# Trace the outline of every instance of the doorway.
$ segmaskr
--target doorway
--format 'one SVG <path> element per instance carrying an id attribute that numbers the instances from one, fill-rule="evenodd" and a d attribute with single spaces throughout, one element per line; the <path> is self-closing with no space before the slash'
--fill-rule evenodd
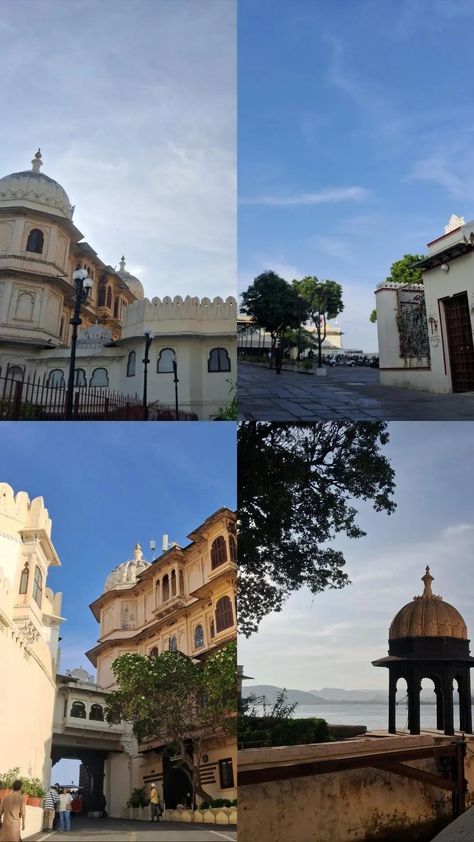
<path id="1" fill-rule="evenodd" d="M 474 353 L 472 327 L 467 293 L 461 293 L 444 300 L 444 305 L 453 392 L 459 392 L 474 391 Z"/>

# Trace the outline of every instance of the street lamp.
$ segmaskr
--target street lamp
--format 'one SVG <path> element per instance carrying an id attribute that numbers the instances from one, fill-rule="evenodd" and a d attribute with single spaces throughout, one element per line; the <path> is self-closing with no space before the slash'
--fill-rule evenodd
<path id="1" fill-rule="evenodd" d="M 179 416 L 178 395 L 178 386 L 179 380 L 177 374 L 177 363 L 174 359 L 172 363 L 174 377 L 175 395 L 175 420 L 179 422 Z"/>
<path id="2" fill-rule="evenodd" d="M 72 420 L 73 414 L 73 400 L 75 373 L 76 348 L 78 331 L 78 326 L 82 324 L 82 320 L 80 317 L 80 311 L 81 305 L 85 303 L 92 288 L 93 284 L 85 269 L 78 268 L 73 274 L 73 278 L 75 285 L 75 297 L 73 317 L 70 319 L 70 323 L 73 327 L 68 382 L 66 401 L 65 416 L 66 420 Z"/>
<path id="3" fill-rule="evenodd" d="M 148 368 L 149 362 L 150 364 L 149 352 L 154 335 L 150 327 L 146 327 L 144 331 L 145 341 L 145 353 L 142 361 L 144 366 L 143 393 L 143 408 L 144 420 L 148 421 L 148 411 L 147 388 Z"/>

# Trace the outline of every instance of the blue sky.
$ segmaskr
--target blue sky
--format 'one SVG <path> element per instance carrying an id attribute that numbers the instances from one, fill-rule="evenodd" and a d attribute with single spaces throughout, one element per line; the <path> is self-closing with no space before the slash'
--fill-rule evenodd
<path id="1" fill-rule="evenodd" d="M 63 612 L 61 670 L 83 665 L 91 674 L 95 670 L 83 654 L 97 641 L 99 629 L 88 605 L 101 594 L 106 577 L 115 566 L 131 557 L 135 543 L 140 541 L 146 560 L 152 560 L 148 542 L 154 538 L 159 549 L 163 533 L 183 546 L 188 543 L 186 536 L 220 506 L 236 506 L 235 424 L 213 422 L 196 424 L 171 423 L 150 425 L 118 423 L 57 424 L 5 423 L 0 426 L 0 479 L 19 491 L 26 490 L 31 498 L 42 495 L 53 522 L 52 539 L 63 566 L 51 570 L 47 584 L 55 591 L 63 591 Z M 54 779 L 69 782 L 76 778 L 78 762 L 67 761 L 60 767 L 55 767 Z"/>
<path id="2" fill-rule="evenodd" d="M 148 297 L 170 295 L 225 296 L 235 294 L 236 240 L 236 0 L 158 0 L 68 0 L 62 3 L 55 0 L 2 0 L 0 11 L 0 44 L 3 72 L 9 83 L 1 85 L 0 104 L 3 116 L 0 140 L 0 176 L 27 169 L 38 146 L 43 150 L 43 172 L 63 185 L 75 209 L 74 222 L 105 263 L 117 266 L 124 252 L 128 270 L 140 277 Z"/>
<path id="3" fill-rule="evenodd" d="M 310 274 L 339 281 L 344 287 L 345 310 L 339 317 L 346 347 L 377 350 L 376 328 L 367 321 L 374 304 L 373 288 L 388 275 L 391 263 L 406 253 L 425 253 L 426 243 L 442 234 L 452 212 L 465 216 L 467 222 L 474 217 L 474 124 L 469 80 L 473 66 L 472 41 L 474 6 L 470 0 L 397 0 L 320 3 L 306 0 L 239 0 L 239 288 L 244 290 L 258 273 L 272 268 L 288 280 Z"/>
<path id="4" fill-rule="evenodd" d="M 390 441 L 385 450 L 396 472 L 396 512 L 390 516 L 376 512 L 367 504 L 361 504 L 359 521 L 368 536 L 357 540 L 337 539 L 333 546 L 344 551 L 352 584 L 344 589 L 328 591 L 314 597 L 305 589 L 291 597 L 280 614 L 269 615 L 263 622 L 257 635 L 239 641 L 239 660 L 255 683 L 310 690 L 327 687 L 388 689 L 387 671 L 372 667 L 371 661 L 386 654 L 389 624 L 397 611 L 423 589 L 421 579 L 428 564 L 434 577 L 433 591 L 460 610 L 467 624 L 469 637 L 474 638 L 474 606 L 472 596 L 472 561 L 474 542 L 474 515 L 472 503 L 472 465 L 474 461 L 473 425 L 469 422 L 398 422 L 389 424 Z"/>

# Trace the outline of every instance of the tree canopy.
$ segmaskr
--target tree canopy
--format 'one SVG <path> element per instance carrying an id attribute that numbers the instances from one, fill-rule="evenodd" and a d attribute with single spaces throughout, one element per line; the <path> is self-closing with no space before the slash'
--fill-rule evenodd
<path id="1" fill-rule="evenodd" d="M 235 732 L 235 718 L 237 703 L 237 681 L 236 644 L 231 642 L 196 666 L 192 659 L 180 652 L 164 652 L 158 656 L 143 656 L 136 654 L 125 654 L 117 658 L 112 666 L 118 689 L 110 694 L 107 699 L 106 716 L 108 721 L 123 719 L 133 723 L 133 731 L 139 742 L 154 740 L 172 746 L 181 758 L 180 764 L 188 776 L 194 793 L 207 800 L 212 797 L 203 789 L 200 776 L 200 766 L 204 742 L 209 736 Z"/>
<path id="2" fill-rule="evenodd" d="M 401 259 L 396 261 L 391 265 L 390 274 L 385 280 L 387 282 L 402 284 L 423 284 L 423 274 L 420 269 L 413 267 L 416 263 L 423 259 L 423 255 L 419 255 L 405 254 Z M 376 309 L 374 309 L 370 316 L 370 321 L 375 323 L 377 319 Z"/>
<path id="3" fill-rule="evenodd" d="M 322 346 L 327 334 L 327 319 L 335 319 L 337 315 L 343 311 L 344 307 L 342 299 L 342 286 L 336 282 L 331 280 L 320 281 L 314 276 L 307 276 L 302 279 L 293 281 L 293 287 L 301 298 L 307 303 L 309 313 L 316 327 L 318 350 L 318 364 L 321 368 L 322 360 Z"/>
<path id="4" fill-rule="evenodd" d="M 272 271 L 267 271 L 256 277 L 253 283 L 242 295 L 242 312 L 251 316 L 256 323 L 267 331 L 272 336 L 272 349 L 274 349 L 278 338 L 287 329 L 296 328 L 307 318 L 307 310 L 295 291 L 289 283 Z"/>
<path id="5" fill-rule="evenodd" d="M 375 511 L 392 513 L 396 507 L 392 497 L 395 486 L 393 470 L 383 451 L 389 437 L 385 423 L 377 421 L 357 422 L 336 421 L 291 425 L 272 423 L 244 422 L 238 427 L 239 503 L 239 630 L 247 636 L 256 631 L 261 620 L 272 611 L 280 611 L 287 597 L 305 585 L 315 594 L 329 588 L 342 588 L 349 583 L 343 553 L 332 546 L 338 532 L 355 539 L 366 535 L 356 522 L 357 511 L 353 504 L 355 499 L 370 501 Z"/>

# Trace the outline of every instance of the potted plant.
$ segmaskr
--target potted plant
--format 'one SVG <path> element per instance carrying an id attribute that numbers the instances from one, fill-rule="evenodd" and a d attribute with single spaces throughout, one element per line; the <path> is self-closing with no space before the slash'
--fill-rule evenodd
<path id="1" fill-rule="evenodd" d="M 19 767 L 15 767 L 0 775 L 0 801 L 8 794 L 12 791 L 12 786 L 15 780 L 19 779 L 20 775 Z"/>
<path id="2" fill-rule="evenodd" d="M 149 797 L 147 796 L 146 787 L 141 788 L 136 788 L 133 790 L 127 803 L 127 807 L 130 809 L 132 818 L 141 818 L 143 808 L 147 807 L 149 803 Z"/>
<path id="3" fill-rule="evenodd" d="M 23 794 L 27 796 L 27 803 L 29 806 L 40 807 L 42 806 L 42 800 L 46 794 L 41 782 L 38 778 L 22 778 L 22 784 Z"/>

